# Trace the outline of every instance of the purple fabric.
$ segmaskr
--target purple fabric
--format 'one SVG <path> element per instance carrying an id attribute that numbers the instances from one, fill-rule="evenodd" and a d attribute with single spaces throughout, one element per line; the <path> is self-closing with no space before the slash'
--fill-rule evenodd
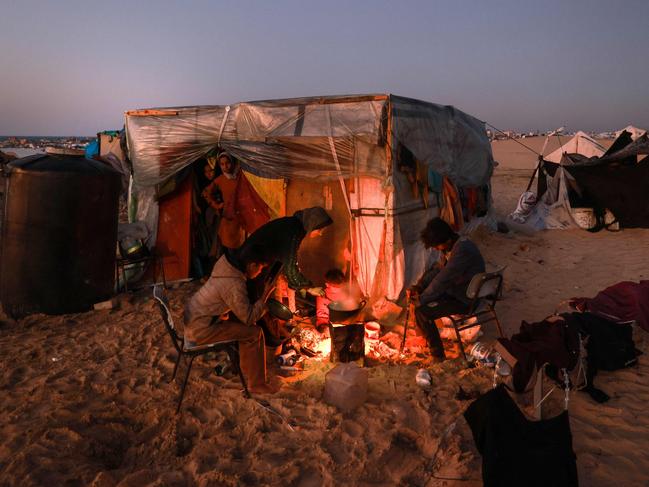
<path id="1" fill-rule="evenodd" d="M 613 321 L 622 322 L 635 320 L 644 330 L 649 331 L 649 279 L 638 282 L 628 281 L 621 282 L 607 288 L 600 292 L 593 298 L 573 298 L 570 303 L 581 311 L 587 311 Z"/>

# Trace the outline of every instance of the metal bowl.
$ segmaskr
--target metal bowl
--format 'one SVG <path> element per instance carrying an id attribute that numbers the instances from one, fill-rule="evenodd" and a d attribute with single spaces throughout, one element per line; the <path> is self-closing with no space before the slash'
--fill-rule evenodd
<path id="1" fill-rule="evenodd" d="M 342 301 L 344 302 L 332 302 L 328 305 L 330 317 L 330 322 L 335 323 L 343 323 L 355 318 L 366 305 L 366 300 L 358 302 Z"/>
<path id="2" fill-rule="evenodd" d="M 293 317 L 293 312 L 285 305 L 279 301 L 273 298 L 269 298 L 266 302 L 268 309 L 269 314 L 274 317 L 281 320 L 286 321 L 290 321 Z"/>

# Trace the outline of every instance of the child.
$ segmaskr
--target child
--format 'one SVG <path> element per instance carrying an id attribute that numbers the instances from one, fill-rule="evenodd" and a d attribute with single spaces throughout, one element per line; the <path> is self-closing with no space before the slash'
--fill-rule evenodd
<path id="1" fill-rule="evenodd" d="M 328 306 L 331 302 L 344 301 L 358 297 L 359 293 L 355 286 L 349 284 L 346 279 L 342 271 L 338 269 L 331 269 L 325 273 L 325 286 L 323 296 L 316 297 L 316 327 L 320 329 L 329 323 L 329 310 Z"/>

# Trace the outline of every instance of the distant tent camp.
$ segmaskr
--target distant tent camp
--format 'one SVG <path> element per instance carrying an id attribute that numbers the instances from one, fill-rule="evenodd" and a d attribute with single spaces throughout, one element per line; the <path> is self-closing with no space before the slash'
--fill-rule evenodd
<path id="1" fill-rule="evenodd" d="M 584 132 L 578 131 L 573 138 L 568 141 L 556 150 L 548 155 L 544 156 L 544 160 L 549 162 L 560 163 L 561 159 L 564 154 L 578 154 L 588 158 L 593 157 L 600 157 L 605 153 L 606 149 Z"/>
<path id="2" fill-rule="evenodd" d="M 483 122 L 452 107 L 391 95 L 380 94 L 318 97 L 249 102 L 226 106 L 207 106 L 135 110 L 126 113 L 126 135 L 133 171 L 132 202 L 137 202 L 136 219 L 146 222 L 165 260 L 165 267 L 177 265 L 174 277 L 185 277 L 189 274 L 188 247 L 192 230 L 192 184 L 181 181 L 184 170 L 218 148 L 227 151 L 238 159 L 251 183 L 277 216 L 291 215 L 296 210 L 311 206 L 324 206 L 333 217 L 335 223 L 318 242 L 309 240 L 302 245 L 300 259 L 304 274 L 318 284 L 329 267 L 348 268 L 367 296 L 394 298 L 414 279 L 426 256 L 418 236 L 427 219 L 439 214 L 444 197 L 455 198 L 444 210 L 448 212 L 463 205 L 466 214 L 453 216 L 460 219 L 486 214 L 490 200 L 489 185 L 493 167 L 491 148 Z M 176 178 L 175 204 L 159 198 L 162 184 Z M 455 195 L 441 194 L 449 183 L 455 190 Z M 344 258 L 346 248 L 352 255 L 350 264 Z"/>

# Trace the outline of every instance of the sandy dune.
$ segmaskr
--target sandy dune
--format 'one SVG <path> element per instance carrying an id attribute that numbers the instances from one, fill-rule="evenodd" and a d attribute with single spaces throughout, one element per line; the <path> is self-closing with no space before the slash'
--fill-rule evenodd
<path id="1" fill-rule="evenodd" d="M 175 355 L 147 290 L 134 295 L 121 295 L 117 309 L 54 317 L 39 315 L 0 324 L 0 346 L 4 358 L 0 364 L 0 486 L 56 485 L 131 486 L 154 485 L 381 485 L 480 486 L 480 459 L 461 414 L 470 402 L 456 398 L 460 384 L 466 392 L 486 391 L 491 385 L 490 369 L 465 369 L 457 359 L 433 367 L 433 389 L 425 392 L 414 383 L 416 366 L 382 365 L 371 368 L 368 403 L 352 413 L 344 414 L 320 401 L 327 364 L 315 363 L 303 380 L 293 381 L 267 401 L 286 418 L 286 422 L 241 396 L 238 381 L 217 377 L 206 362 L 196 362 L 181 416 L 174 414 L 178 385 L 169 383 Z M 560 308 L 560 302 L 575 295 L 588 296 L 617 281 L 649 278 L 649 262 L 645 256 L 649 230 L 626 230 L 619 232 L 552 231 L 530 235 L 490 233 L 479 229 L 475 237 L 491 267 L 507 265 L 505 297 L 497 308 L 508 333 L 517 330 L 522 319 L 539 320 Z M 645 413 L 649 395 L 649 340 L 644 332 L 636 331 L 637 347 L 645 352 L 638 367 L 598 375 L 597 384 L 613 398 L 601 406 L 582 393 L 573 394 L 570 407 L 581 486 L 649 486 L 649 419 Z M 509 160 L 495 149 L 500 164 L 493 179 L 496 209 L 502 215 L 512 210 L 533 166 L 511 154 Z M 192 282 L 170 291 L 172 307 L 177 311 L 197 285 Z"/>

